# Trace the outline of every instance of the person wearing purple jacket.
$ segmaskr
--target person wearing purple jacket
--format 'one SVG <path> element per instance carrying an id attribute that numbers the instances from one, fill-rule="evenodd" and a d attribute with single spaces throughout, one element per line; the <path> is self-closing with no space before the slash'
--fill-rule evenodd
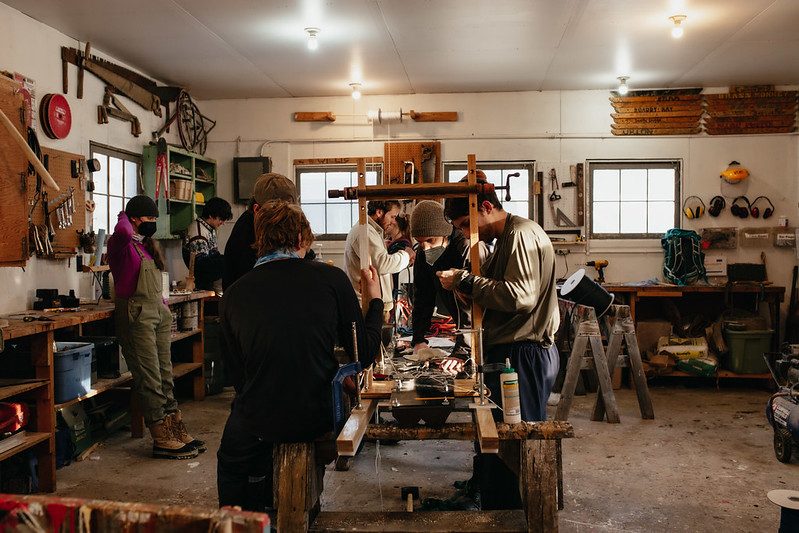
<path id="1" fill-rule="evenodd" d="M 163 258 L 152 236 L 155 232 L 158 209 L 154 201 L 146 195 L 139 195 L 130 199 L 124 211 L 119 213 L 117 225 L 107 244 L 108 263 L 115 282 L 115 327 L 124 358 L 131 372 L 144 417 L 153 439 L 153 457 L 175 459 L 193 458 L 206 449 L 205 443 L 189 436 L 173 393 L 173 380 L 170 343 L 171 313 L 162 296 L 162 272 L 164 268 Z"/>

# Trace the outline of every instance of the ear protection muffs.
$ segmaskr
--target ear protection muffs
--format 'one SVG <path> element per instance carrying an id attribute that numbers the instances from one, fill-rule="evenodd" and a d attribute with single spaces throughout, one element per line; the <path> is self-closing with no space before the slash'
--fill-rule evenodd
<path id="1" fill-rule="evenodd" d="M 751 204 L 746 196 L 740 196 L 735 198 L 730 208 L 731 213 L 736 216 L 740 218 L 747 218 L 750 213 Z M 746 204 L 746 206 L 738 205 L 740 201 Z"/>
<path id="2" fill-rule="evenodd" d="M 708 209 L 709 214 L 714 217 L 718 217 L 723 210 L 726 206 L 726 201 L 723 196 L 718 195 L 713 197 L 710 201 L 710 206 Z"/>
<path id="3" fill-rule="evenodd" d="M 706 208 L 704 203 L 699 196 L 688 196 L 683 205 L 683 210 L 687 218 L 692 219 L 701 217 L 705 212 Z M 700 203 L 692 205 L 693 207 L 687 205 L 689 200 L 696 199 Z"/>
<path id="4" fill-rule="evenodd" d="M 763 199 L 767 201 L 770 207 L 767 207 L 762 214 L 764 220 L 772 216 L 774 212 L 774 205 L 768 197 L 764 196 L 759 196 L 752 201 L 750 210 L 753 217 L 756 218 L 760 215 L 759 207 L 756 207 L 758 200 Z"/>

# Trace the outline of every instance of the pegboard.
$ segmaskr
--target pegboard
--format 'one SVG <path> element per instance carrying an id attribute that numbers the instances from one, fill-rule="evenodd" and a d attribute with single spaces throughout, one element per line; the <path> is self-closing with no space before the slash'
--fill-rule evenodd
<path id="1" fill-rule="evenodd" d="M 441 182 L 441 169 L 440 142 L 409 143 L 385 143 L 384 150 L 384 158 L 385 170 L 384 183 L 396 184 L 413 183 L 436 183 Z"/>
<path id="2" fill-rule="evenodd" d="M 28 209 L 32 208 L 31 221 L 33 225 L 44 226 L 45 222 L 44 204 L 47 200 L 50 221 L 55 234 L 51 242 L 55 253 L 52 257 L 59 258 L 59 254 L 72 254 L 74 248 L 79 247 L 78 231 L 85 231 L 86 214 L 85 169 L 85 156 L 42 147 L 42 160 L 52 177 L 59 186 L 60 191 L 54 190 L 43 183 L 40 196 L 37 201 L 37 180 L 35 175 L 28 176 L 27 187 Z M 72 195 L 72 209 L 71 214 L 68 205 L 70 191 Z M 30 242 L 31 254 L 35 253 L 34 243 Z"/>
<path id="3" fill-rule="evenodd" d="M 543 203 L 542 216 L 544 230 L 551 233 L 570 233 L 581 234 L 584 226 L 584 197 L 584 180 L 582 174 L 582 165 L 559 162 L 537 162 L 537 168 L 543 173 L 542 180 Z"/>

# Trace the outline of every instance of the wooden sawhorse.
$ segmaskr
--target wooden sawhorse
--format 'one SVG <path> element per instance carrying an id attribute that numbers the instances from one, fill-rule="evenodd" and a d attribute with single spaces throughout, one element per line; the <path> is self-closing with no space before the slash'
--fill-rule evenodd
<path id="1" fill-rule="evenodd" d="M 603 347 L 601 330 L 593 306 L 574 305 L 569 331 L 576 330 L 574 343 L 569 358 L 565 377 L 555 417 L 556 420 L 567 420 L 573 399 L 580 370 L 593 368 L 596 372 L 600 390 L 597 395 L 590 419 L 594 421 L 602 421 L 606 416 L 609 423 L 619 423 L 620 419 L 611 380 L 612 375 L 616 367 L 629 365 L 637 395 L 642 419 L 654 419 L 654 412 L 645 376 L 640 352 L 629 306 L 625 305 L 612 305 L 610 312 L 604 317 L 606 329 L 609 333 L 607 355 Z M 622 340 L 627 344 L 627 354 L 621 354 Z M 591 358 L 585 355 L 590 346 Z"/>
<path id="2" fill-rule="evenodd" d="M 321 486 L 315 485 L 315 445 L 311 443 L 290 443 L 276 445 L 274 460 L 275 505 L 277 509 L 277 530 L 295 532 L 307 531 L 322 532 L 398 532 L 451 531 L 454 523 L 460 531 L 503 531 L 558 532 L 557 452 L 561 439 L 574 437 L 573 427 L 567 422 L 548 421 L 544 422 L 523 422 L 519 424 L 496 423 L 499 442 L 499 455 L 511 468 L 519 473 L 521 493 L 524 510 L 506 511 L 386 512 L 318 512 Z M 364 434 L 368 437 L 379 439 L 419 440 L 440 439 L 473 440 L 478 436 L 474 423 L 460 424 L 445 424 L 441 429 L 424 426 L 405 428 L 382 424 L 370 424 Z M 519 454 L 505 452 L 515 440 L 518 444 Z"/>

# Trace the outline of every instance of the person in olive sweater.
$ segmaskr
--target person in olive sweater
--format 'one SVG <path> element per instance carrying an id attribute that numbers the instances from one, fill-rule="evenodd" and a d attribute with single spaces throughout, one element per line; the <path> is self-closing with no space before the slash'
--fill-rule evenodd
<path id="1" fill-rule="evenodd" d="M 272 511 L 273 443 L 317 441 L 317 459 L 323 456 L 316 475 L 324 476 L 324 463 L 334 459 L 332 381 L 339 367 L 333 348 L 338 343 L 353 358 L 352 323 L 356 325 L 359 360 L 364 368 L 372 364 L 379 351 L 383 307 L 379 279 L 373 266 L 361 272 L 364 279 L 364 296 L 370 303 L 365 318 L 347 275 L 337 267 L 321 262 L 302 260 L 314 240 L 310 225 L 299 207 L 293 204 L 269 202 L 254 216 L 259 259 L 253 268 L 226 290 L 220 304 L 221 337 L 226 366 L 232 377 L 235 394 L 218 453 L 217 483 L 220 506 L 239 506 L 244 510 L 266 512 Z M 317 439 L 330 433 L 330 455 L 324 456 L 324 446 Z"/>

